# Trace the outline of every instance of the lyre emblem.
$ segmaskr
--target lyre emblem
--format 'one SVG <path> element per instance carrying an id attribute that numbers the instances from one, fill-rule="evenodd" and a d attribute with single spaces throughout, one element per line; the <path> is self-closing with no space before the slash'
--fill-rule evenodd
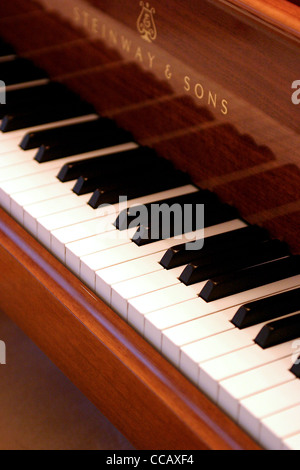
<path id="1" fill-rule="evenodd" d="M 148 42 L 151 42 L 155 40 L 157 36 L 157 32 L 154 20 L 155 9 L 150 7 L 149 3 L 145 3 L 141 0 L 140 5 L 142 9 L 141 13 L 137 21 L 137 27 L 139 32 L 142 36 L 142 38 Z"/>

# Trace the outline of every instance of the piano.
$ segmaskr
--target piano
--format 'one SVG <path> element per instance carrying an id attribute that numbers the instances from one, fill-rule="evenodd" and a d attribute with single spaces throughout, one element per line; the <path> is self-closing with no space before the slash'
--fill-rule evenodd
<path id="1" fill-rule="evenodd" d="M 217 450 L 300 449 L 300 266 L 299 262 L 300 192 L 300 78 L 299 74 L 300 16 L 299 1 L 267 0 L 138 1 L 94 0 L 13 0 L 2 2 L 0 20 L 0 79 L 6 86 L 1 88 L 0 181 L 0 309 L 15 322 L 138 449 L 206 449 Z M 174 216 L 179 212 L 180 223 L 185 208 L 189 215 L 181 225 Z M 155 220 L 154 208 L 168 208 Z M 168 219 L 168 235 L 162 232 L 163 221 Z M 145 209 L 149 219 L 140 218 Z"/>

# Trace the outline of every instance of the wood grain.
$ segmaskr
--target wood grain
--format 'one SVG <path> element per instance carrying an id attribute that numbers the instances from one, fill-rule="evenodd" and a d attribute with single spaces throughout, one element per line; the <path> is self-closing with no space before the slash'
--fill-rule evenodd
<path id="1" fill-rule="evenodd" d="M 93 295 L 87 288 L 1 210 L 0 215 L 0 258 L 1 264 L 0 309 L 10 316 L 36 343 L 130 441 L 135 447 L 143 449 L 258 449 L 255 443 L 249 438 L 216 407 L 195 388 L 107 306 Z"/>

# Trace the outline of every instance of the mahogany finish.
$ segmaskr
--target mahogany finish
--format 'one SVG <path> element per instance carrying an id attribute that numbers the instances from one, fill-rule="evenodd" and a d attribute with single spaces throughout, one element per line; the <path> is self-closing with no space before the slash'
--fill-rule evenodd
<path id="1" fill-rule="evenodd" d="M 97 112 L 115 119 L 119 125 L 129 130 L 138 142 L 154 147 L 160 155 L 172 160 L 178 168 L 188 171 L 196 185 L 214 190 L 224 201 L 235 205 L 248 221 L 267 227 L 273 235 L 287 241 L 294 253 L 300 253 L 299 231 L 300 223 L 300 153 L 299 120 L 300 106 L 292 103 L 292 83 L 299 79 L 300 15 L 298 6 L 284 0 L 210 0 L 192 1 L 178 0 L 152 1 L 157 37 L 150 44 L 144 40 L 137 29 L 137 20 L 141 12 L 140 0 L 127 2 L 112 0 L 10 0 L 1 6 L 0 35 L 14 46 L 16 51 L 45 69 L 51 78 L 64 83 L 94 105 Z M 12 317 L 130 440 L 136 446 L 142 448 L 213 448 L 257 448 L 253 442 L 121 320 L 5 214 L 0 212 L 0 259 L 1 263 L 0 308 Z"/>
<path id="2" fill-rule="evenodd" d="M 131 328 L 77 279 L 4 212 L 0 209 L 0 256 L 1 262 L 0 309 L 9 315 L 22 330 L 30 337 L 137 448 L 150 449 L 258 449 L 256 445 L 234 424 Z"/>

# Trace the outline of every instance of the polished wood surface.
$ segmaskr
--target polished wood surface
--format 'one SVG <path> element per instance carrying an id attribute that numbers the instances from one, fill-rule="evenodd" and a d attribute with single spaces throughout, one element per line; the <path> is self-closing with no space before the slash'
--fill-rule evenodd
<path id="1" fill-rule="evenodd" d="M 0 310 L 6 312 L 21 329 L 32 339 L 109 419 L 129 440 L 135 447 L 145 449 L 258 449 L 256 445 L 218 409 L 213 405 L 131 328 L 34 240 L 6 214 L 0 209 L 0 257 L 1 261 Z"/>
<path id="2" fill-rule="evenodd" d="M 94 105 L 97 112 L 113 118 L 121 126 L 129 130 L 138 142 L 155 148 L 159 154 L 173 161 L 178 168 L 188 171 L 193 181 L 200 186 L 215 191 L 223 201 L 234 204 L 248 221 L 267 227 L 273 236 L 286 240 L 294 253 L 300 253 L 299 231 L 300 223 L 300 163 L 299 118 L 300 106 L 292 103 L 292 83 L 299 78 L 299 7 L 283 0 L 260 2 L 253 0 L 206 0 L 191 3 L 181 0 L 152 1 L 157 37 L 152 43 L 146 42 L 137 30 L 137 20 L 141 11 L 140 0 L 129 2 L 98 0 L 11 0 L 1 6 L 0 33 L 21 54 L 45 69 L 51 78 L 64 83 Z M 0 217 L 0 259 L 1 263 L 0 306 L 49 356 L 138 448 L 235 448 L 256 448 L 254 443 L 116 315 L 2 211 Z"/>
<path id="3" fill-rule="evenodd" d="M 299 163 L 300 159 L 299 115 L 300 106 L 292 103 L 292 83 L 297 80 L 300 48 L 299 35 L 300 8 L 288 2 L 276 0 L 267 2 L 206 0 L 194 3 L 191 9 L 184 0 L 167 0 L 162 5 L 154 1 L 157 39 L 149 44 L 140 37 L 136 24 L 141 8 L 139 2 L 125 2 L 98 0 L 45 0 L 26 2 L 28 11 L 21 0 L 13 0 L 3 6 L 0 22 L 0 35 L 15 46 L 16 50 L 45 69 L 51 78 L 64 83 L 94 105 L 99 113 L 113 118 L 123 127 L 131 131 L 137 141 L 155 148 L 163 157 L 173 160 L 177 167 L 189 172 L 195 184 L 215 191 L 223 201 L 234 204 L 250 223 L 254 222 L 270 228 L 273 235 L 287 241 L 294 253 L 300 253 L 299 231 L 300 189 Z M 294 30 L 287 24 L 289 17 L 293 19 Z"/>

